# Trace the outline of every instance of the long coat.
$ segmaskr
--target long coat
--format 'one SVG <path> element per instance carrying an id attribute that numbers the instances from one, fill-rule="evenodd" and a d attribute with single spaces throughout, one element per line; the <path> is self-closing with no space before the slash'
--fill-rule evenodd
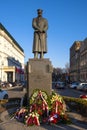
<path id="1" fill-rule="evenodd" d="M 35 31 L 34 32 L 33 46 L 33 53 L 38 52 L 39 53 L 44 52 L 42 53 L 47 53 L 47 33 L 46 32 L 48 28 L 48 23 L 46 19 L 41 17 L 42 18 L 36 17 L 38 18 L 34 18 L 32 22 L 32 27 L 33 27 Z"/>

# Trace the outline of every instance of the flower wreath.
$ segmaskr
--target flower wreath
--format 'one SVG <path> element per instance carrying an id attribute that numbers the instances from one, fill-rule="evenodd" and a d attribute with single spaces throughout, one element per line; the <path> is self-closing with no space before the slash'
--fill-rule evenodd
<path id="1" fill-rule="evenodd" d="M 56 124 L 61 121 L 66 123 L 71 121 L 69 119 L 69 117 L 68 119 L 66 112 L 65 114 L 64 106 L 64 102 L 62 97 L 54 92 L 54 93 L 51 94 L 53 95 L 48 96 L 46 92 L 44 91 L 42 91 L 38 89 L 37 89 L 33 91 L 33 93 L 30 98 L 30 105 L 29 109 L 23 108 L 22 108 L 18 111 L 17 111 L 15 115 L 16 119 L 18 119 L 18 120 L 23 122 L 24 121 L 27 126 L 38 125 L 39 127 L 40 123 L 54 123 Z"/>
<path id="2" fill-rule="evenodd" d="M 30 113 L 32 112 L 36 112 L 41 116 L 39 117 L 43 116 L 47 116 L 48 115 L 49 107 L 48 103 L 49 105 L 48 100 L 49 98 L 46 92 L 44 91 L 42 91 L 38 89 L 34 90 L 34 91 L 30 98 L 30 111 L 29 109 Z"/>
<path id="3" fill-rule="evenodd" d="M 30 104 L 34 103 L 36 99 L 40 93 L 41 91 L 41 94 L 44 99 L 48 104 L 49 100 L 48 102 L 49 98 L 48 94 L 44 91 L 42 91 L 38 89 L 37 89 L 33 91 L 33 93 L 30 98 Z"/>
<path id="4" fill-rule="evenodd" d="M 37 125 L 38 127 L 40 125 L 39 118 L 39 114 L 35 112 L 31 112 L 33 113 L 30 113 L 28 117 L 26 117 L 26 121 L 24 122 L 28 125 L 27 126 Z"/>
<path id="5" fill-rule="evenodd" d="M 60 95 L 56 93 L 52 93 L 51 100 L 51 105 L 54 101 L 58 101 L 62 103 L 63 105 L 64 102 L 63 97 L 62 99 L 62 95 L 61 97 Z"/>
<path id="6" fill-rule="evenodd" d="M 50 98 L 51 102 L 51 113 L 55 113 L 59 115 L 64 114 L 65 114 L 64 106 L 64 102 L 62 96 L 58 95 L 60 94 L 52 93 L 51 100 Z"/>

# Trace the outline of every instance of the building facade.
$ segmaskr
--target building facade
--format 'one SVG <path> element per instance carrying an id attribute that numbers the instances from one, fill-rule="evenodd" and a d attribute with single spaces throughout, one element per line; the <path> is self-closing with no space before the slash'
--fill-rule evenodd
<path id="1" fill-rule="evenodd" d="M 87 37 L 83 42 L 83 43 L 80 50 L 80 80 L 82 81 L 86 81 L 87 83 Z"/>
<path id="2" fill-rule="evenodd" d="M 20 80 L 24 80 L 24 51 L 21 47 L 17 42 L 6 29 L 0 22 L 0 81 L 13 82 L 17 81 L 18 83 Z"/>
<path id="3" fill-rule="evenodd" d="M 70 80 L 73 81 L 82 81 L 86 82 L 87 80 L 87 39 L 83 40 L 85 41 L 75 41 L 71 47 L 70 50 Z"/>

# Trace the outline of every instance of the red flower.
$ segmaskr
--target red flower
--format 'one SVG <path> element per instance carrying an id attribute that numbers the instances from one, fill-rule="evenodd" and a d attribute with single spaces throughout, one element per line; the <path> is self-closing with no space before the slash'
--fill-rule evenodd
<path id="1" fill-rule="evenodd" d="M 38 114 L 41 115 L 42 115 L 42 110 L 38 110 Z"/>
<path id="2" fill-rule="evenodd" d="M 52 116 L 51 114 L 48 120 L 48 122 L 56 124 L 60 119 L 60 116 L 56 113 L 52 113 Z"/>
<path id="3" fill-rule="evenodd" d="M 28 125 L 32 125 L 33 124 L 32 117 L 31 115 L 30 118 L 29 116 L 27 120 L 26 121 L 27 126 Z"/>
<path id="4" fill-rule="evenodd" d="M 80 95 L 80 98 L 87 98 L 87 95 Z"/>
<path id="5" fill-rule="evenodd" d="M 33 120 L 33 124 L 38 125 L 40 125 L 39 121 L 37 117 L 34 117 Z"/>

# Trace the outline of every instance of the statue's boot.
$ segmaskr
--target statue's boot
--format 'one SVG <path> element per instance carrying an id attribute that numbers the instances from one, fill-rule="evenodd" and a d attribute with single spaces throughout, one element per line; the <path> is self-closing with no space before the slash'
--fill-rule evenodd
<path id="1" fill-rule="evenodd" d="M 34 56 L 35 59 L 38 58 L 38 52 L 36 52 L 35 51 Z"/>
<path id="2" fill-rule="evenodd" d="M 44 56 L 43 52 L 41 52 L 40 57 L 41 59 L 45 57 Z"/>

